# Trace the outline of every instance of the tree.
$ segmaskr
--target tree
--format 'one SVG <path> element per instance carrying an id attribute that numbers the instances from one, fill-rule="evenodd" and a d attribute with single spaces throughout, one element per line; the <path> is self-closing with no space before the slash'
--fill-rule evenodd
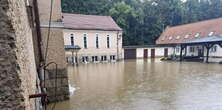
<path id="1" fill-rule="evenodd" d="M 195 22 L 215 18 L 222 17 L 222 0 L 62 0 L 62 11 L 66 13 L 90 14 L 97 15 L 108 15 L 112 16 L 117 23 L 123 30 L 123 45 L 139 45 L 154 44 L 156 40 L 167 26 L 173 26 Z"/>

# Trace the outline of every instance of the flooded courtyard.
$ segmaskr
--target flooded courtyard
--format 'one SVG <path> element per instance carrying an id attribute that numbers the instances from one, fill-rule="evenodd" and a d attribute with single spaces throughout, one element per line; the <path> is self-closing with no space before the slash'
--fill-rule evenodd
<path id="1" fill-rule="evenodd" d="M 83 64 L 76 67 L 69 66 L 68 68 L 70 88 L 70 100 L 63 102 L 57 103 L 56 110 L 222 110 L 222 65 L 216 64 L 209 64 L 193 62 L 162 62 L 158 59 L 153 60 L 132 60 L 113 63 Z"/>

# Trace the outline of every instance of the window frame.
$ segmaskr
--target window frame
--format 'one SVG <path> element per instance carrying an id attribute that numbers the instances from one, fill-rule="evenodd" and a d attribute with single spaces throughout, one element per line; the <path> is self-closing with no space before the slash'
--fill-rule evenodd
<path id="1" fill-rule="evenodd" d="M 212 31 L 207 35 L 209 36 L 213 36 L 214 35 L 214 31 Z"/>
<path id="2" fill-rule="evenodd" d="M 99 36 L 100 35 L 96 34 L 96 47 L 98 50 L 99 46 Z"/>
<path id="3" fill-rule="evenodd" d="M 73 47 L 74 45 L 74 34 L 70 34 L 70 42 Z"/>
<path id="4" fill-rule="evenodd" d="M 107 42 L 107 48 L 110 48 L 110 37 L 111 36 L 107 35 L 107 40 L 106 38 Z"/>
<path id="5" fill-rule="evenodd" d="M 88 48 L 87 41 L 87 34 L 83 34 L 83 38 L 84 48 L 87 49 Z"/>
<path id="6" fill-rule="evenodd" d="M 198 38 L 199 37 L 201 33 L 199 32 L 195 34 L 195 38 Z"/>
<path id="7" fill-rule="evenodd" d="M 190 53 L 194 53 L 195 51 L 195 47 L 191 46 L 190 45 L 189 51 Z"/>

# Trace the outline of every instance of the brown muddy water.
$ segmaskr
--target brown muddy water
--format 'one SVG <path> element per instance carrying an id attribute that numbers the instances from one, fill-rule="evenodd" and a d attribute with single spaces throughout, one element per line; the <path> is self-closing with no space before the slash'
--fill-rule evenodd
<path id="1" fill-rule="evenodd" d="M 104 63 L 80 65 L 79 67 L 68 67 L 70 90 L 71 93 L 70 100 L 56 104 L 56 110 L 222 110 L 222 65 L 216 64 L 209 64 L 193 62 L 162 62 L 158 59 L 153 60 L 132 60 L 113 63 Z"/>

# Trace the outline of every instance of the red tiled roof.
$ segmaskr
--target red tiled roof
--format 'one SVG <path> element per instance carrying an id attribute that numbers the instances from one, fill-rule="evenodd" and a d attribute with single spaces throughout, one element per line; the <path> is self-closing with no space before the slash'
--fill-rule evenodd
<path id="1" fill-rule="evenodd" d="M 188 24 L 177 26 L 167 28 L 162 34 L 156 42 L 156 44 L 174 44 L 186 42 L 192 40 L 199 38 L 201 38 L 208 37 L 210 32 L 211 32 L 215 33 L 212 35 L 222 35 L 222 18 L 218 18 L 216 19 L 208 20 L 194 23 L 190 24 Z M 195 37 L 195 36 L 198 32 L 200 34 L 199 37 Z M 189 35 L 189 37 L 187 38 L 184 37 L 187 35 Z M 177 39 L 177 36 L 181 36 L 179 37 Z"/>
<path id="2" fill-rule="evenodd" d="M 64 27 L 69 29 L 84 30 L 97 30 L 114 31 L 120 31 L 122 30 L 115 22 L 112 18 L 111 16 L 103 16 L 89 15 L 73 14 L 63 13 L 63 17 Z"/>

